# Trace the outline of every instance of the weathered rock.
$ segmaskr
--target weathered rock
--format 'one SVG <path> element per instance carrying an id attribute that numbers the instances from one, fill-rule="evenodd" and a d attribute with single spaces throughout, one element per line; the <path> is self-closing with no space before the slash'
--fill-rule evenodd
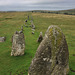
<path id="1" fill-rule="evenodd" d="M 22 29 L 20 32 L 19 30 L 19 33 L 23 33 Z"/>
<path id="2" fill-rule="evenodd" d="M 6 37 L 0 37 L 0 42 L 4 42 L 6 39 Z"/>
<path id="3" fill-rule="evenodd" d="M 33 28 L 31 29 L 35 29 L 35 25 L 30 26 Z"/>
<path id="4" fill-rule="evenodd" d="M 34 34 L 33 30 L 32 33 L 33 34 Z"/>
<path id="5" fill-rule="evenodd" d="M 40 42 L 43 40 L 43 36 L 41 31 L 39 37 L 37 41 Z"/>
<path id="6" fill-rule="evenodd" d="M 27 20 L 24 21 L 27 22 Z"/>
<path id="7" fill-rule="evenodd" d="M 33 21 L 31 21 L 31 25 L 32 29 L 35 29 L 35 25 L 34 25 Z"/>
<path id="8" fill-rule="evenodd" d="M 33 31 L 35 31 L 35 29 L 30 29 Z"/>
<path id="9" fill-rule="evenodd" d="M 49 27 L 46 33 L 44 38 L 40 44 L 35 55 L 34 59 L 33 59 L 29 69 L 28 75 L 67 75 L 69 71 L 69 55 L 67 43 L 64 35 L 59 27 L 55 26 L 54 27 L 53 25 Z"/>
<path id="10" fill-rule="evenodd" d="M 20 30 L 19 32 L 15 31 L 17 32 L 13 35 L 12 40 L 12 47 L 11 56 L 13 56 L 24 55 L 25 46 L 25 42 L 24 35 Z"/>

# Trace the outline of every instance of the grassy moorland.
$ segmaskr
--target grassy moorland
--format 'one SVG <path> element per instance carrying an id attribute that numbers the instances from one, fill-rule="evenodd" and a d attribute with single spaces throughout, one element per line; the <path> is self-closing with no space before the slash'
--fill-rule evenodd
<path id="1" fill-rule="evenodd" d="M 43 37 L 45 33 L 48 27 L 48 26 L 52 25 L 56 25 L 60 27 L 65 35 L 68 45 L 69 53 L 69 66 L 71 69 L 69 73 L 69 75 L 75 75 L 75 16 L 73 15 L 66 15 L 58 14 L 42 13 L 31 13 L 27 12 L 29 13 L 25 12 L 9 12 L 5 13 L 0 13 L 0 36 L 6 36 L 6 41 L 2 43 L 0 43 L 0 75 L 27 75 L 29 66 L 30 66 L 31 61 L 34 56 L 39 45 L 39 43 L 37 43 L 37 39 L 41 30 L 43 33 Z M 33 34 L 31 34 L 32 31 L 30 27 L 27 28 L 23 26 L 24 30 L 25 38 L 25 47 L 26 45 L 25 51 L 25 55 L 21 56 L 13 57 L 15 56 L 10 56 L 11 51 L 12 47 L 11 38 L 15 31 L 17 31 L 21 30 L 21 26 L 24 25 L 24 21 L 27 19 L 28 13 L 31 17 L 32 14 L 33 18 L 33 21 L 36 27 L 34 36 Z M 30 19 L 27 24 L 28 26 L 30 23 Z"/>

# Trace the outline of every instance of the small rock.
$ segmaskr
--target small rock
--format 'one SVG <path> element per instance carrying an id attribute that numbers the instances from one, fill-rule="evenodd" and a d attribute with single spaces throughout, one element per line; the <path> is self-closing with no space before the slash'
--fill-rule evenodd
<path id="1" fill-rule="evenodd" d="M 33 31 L 35 31 L 35 29 L 30 29 Z"/>
<path id="2" fill-rule="evenodd" d="M 41 31 L 39 37 L 37 41 L 40 42 L 43 40 L 43 36 Z"/>
<path id="3" fill-rule="evenodd" d="M 20 34 L 24 32 L 22 30 L 18 32 L 20 33 Z"/>
<path id="4" fill-rule="evenodd" d="M 4 42 L 6 39 L 6 37 L 0 37 L 0 42 Z"/>
<path id="5" fill-rule="evenodd" d="M 24 21 L 27 22 L 27 20 Z"/>
<path id="6" fill-rule="evenodd" d="M 31 33 L 34 34 L 34 32 Z"/>
<path id="7" fill-rule="evenodd" d="M 16 31 L 15 34 L 18 34 L 18 31 Z"/>
<path id="8" fill-rule="evenodd" d="M 25 27 L 28 27 L 26 24 Z"/>
<path id="9" fill-rule="evenodd" d="M 35 29 L 35 25 L 30 26 L 33 28 L 31 29 Z"/>

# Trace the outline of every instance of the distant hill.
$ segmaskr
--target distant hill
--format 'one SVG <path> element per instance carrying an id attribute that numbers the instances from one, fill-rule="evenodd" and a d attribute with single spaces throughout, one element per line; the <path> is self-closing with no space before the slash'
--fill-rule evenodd
<path id="1" fill-rule="evenodd" d="M 36 12 L 45 13 L 49 13 L 60 14 L 71 15 L 75 15 L 75 9 L 71 9 L 67 10 L 63 10 L 55 11 L 43 10 L 38 10 L 26 11 L 0 11 L 0 13 L 3 12 L 1 13 L 6 12 L 33 12 L 31 13 Z"/>
<path id="2" fill-rule="evenodd" d="M 75 9 L 71 9 L 67 10 L 57 11 L 58 13 L 70 15 L 75 15 Z"/>
<path id="3" fill-rule="evenodd" d="M 63 10 L 57 11 L 53 11 L 41 10 L 35 10 L 31 12 L 36 12 L 45 13 L 49 13 L 62 14 L 71 15 L 75 15 L 75 9 L 70 9 L 68 10 Z"/>

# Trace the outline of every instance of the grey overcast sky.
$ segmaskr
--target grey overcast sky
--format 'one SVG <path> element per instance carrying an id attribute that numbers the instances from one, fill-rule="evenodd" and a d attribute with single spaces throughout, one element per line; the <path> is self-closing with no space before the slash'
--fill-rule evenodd
<path id="1" fill-rule="evenodd" d="M 75 8 L 75 0 L 0 0 L 0 11 L 21 11 L 34 10 L 62 10 L 71 9 Z"/>

